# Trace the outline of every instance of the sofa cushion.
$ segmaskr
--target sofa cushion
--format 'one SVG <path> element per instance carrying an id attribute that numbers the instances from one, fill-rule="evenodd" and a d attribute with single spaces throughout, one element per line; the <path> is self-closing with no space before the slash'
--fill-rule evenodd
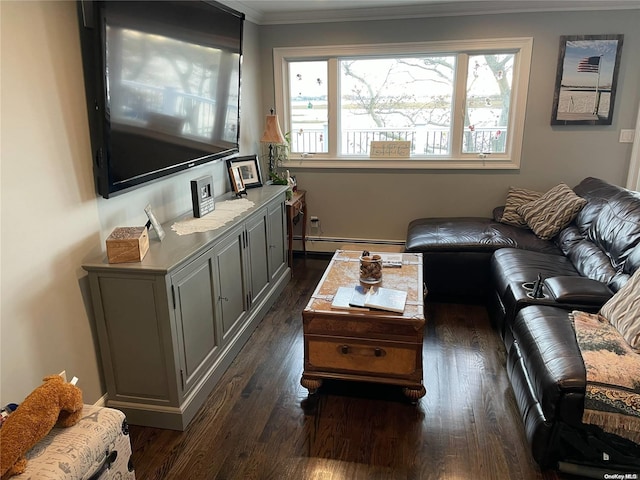
<path id="1" fill-rule="evenodd" d="M 477 217 L 456 217 L 454 218 L 424 218 L 413 220 L 408 227 L 405 249 L 410 252 L 486 252 L 490 254 L 497 249 L 511 247 L 559 255 L 563 255 L 560 249 L 552 242 L 540 239 L 528 229 L 524 229 L 497 222 L 489 218 Z"/>
<path id="2" fill-rule="evenodd" d="M 574 221 L 575 224 L 583 235 L 586 236 L 592 222 L 596 219 L 607 200 L 625 189 L 609 183 L 597 178 L 587 177 L 578 184 L 573 189 L 576 194 L 586 199 L 588 202 L 583 209 L 579 212 Z"/>
<path id="3" fill-rule="evenodd" d="M 548 191 L 538 199 L 520 206 L 516 210 L 525 220 L 527 224 L 536 235 L 543 239 L 551 239 L 570 223 L 588 201 L 577 195 L 565 184 L 559 184 Z"/>
<path id="4" fill-rule="evenodd" d="M 566 255 L 576 269 L 581 275 L 606 284 L 616 292 L 617 287 L 613 285 L 613 281 L 616 277 L 617 273 L 608 256 L 594 243 L 586 239 L 582 239 L 573 244 L 571 248 L 567 250 Z M 564 237 L 566 229 L 560 236 Z"/>
<path id="5" fill-rule="evenodd" d="M 413 220 L 408 227 L 405 248 L 407 252 L 423 252 L 424 262 L 424 280 L 429 291 L 430 298 L 445 300 L 484 301 L 490 290 L 491 284 L 489 276 L 491 255 L 497 250 L 508 247 L 544 252 L 562 258 L 562 252 L 553 242 L 540 239 L 529 230 L 498 222 L 490 218 L 474 217 L 458 217 L 454 218 L 425 218 Z"/>
<path id="6" fill-rule="evenodd" d="M 640 242 L 640 196 L 626 190 L 618 193 L 606 202 L 596 220 L 592 222 L 587 237 L 609 256 L 611 263 L 616 270 L 623 270 L 625 261 L 631 252 Z"/>
<path id="7" fill-rule="evenodd" d="M 501 222 L 520 227 L 527 227 L 527 223 L 517 211 L 519 207 L 532 201 L 536 200 L 542 196 L 542 193 L 524 188 L 510 187 L 506 199 L 504 210 L 500 219 Z"/>
<path id="8" fill-rule="evenodd" d="M 498 223 L 494 223 L 493 228 L 500 233 L 502 236 L 510 238 L 514 243 L 514 247 L 518 249 L 527 250 L 535 252 L 545 253 L 555 255 L 562 255 L 562 252 L 554 242 L 548 240 L 544 240 L 535 235 L 531 230 L 513 226 L 508 224 Z"/>
<path id="9" fill-rule="evenodd" d="M 610 322 L 621 334 L 631 347 L 636 349 L 640 349 L 640 271 L 639 269 L 619 291 L 608 301 L 601 307 L 600 314 Z"/>
<path id="10" fill-rule="evenodd" d="M 578 276 L 579 274 L 571 263 L 566 257 L 559 255 L 550 255 L 545 253 L 506 248 L 495 252 L 491 259 L 491 275 L 497 295 L 503 298 L 511 282 L 518 283 L 535 281 L 539 273 L 543 279 L 558 276 Z"/>
<path id="11" fill-rule="evenodd" d="M 623 270 L 624 273 L 631 274 L 635 273 L 636 271 L 640 269 L 640 244 L 633 248 L 630 252 L 625 262 Z"/>
<path id="12" fill-rule="evenodd" d="M 487 218 L 473 217 L 457 217 L 455 218 L 425 218 L 414 220 L 409 224 L 405 247 L 407 251 L 415 252 L 426 251 L 460 251 L 491 252 L 499 248 L 516 246 L 513 240 L 494 228 L 495 221 Z"/>

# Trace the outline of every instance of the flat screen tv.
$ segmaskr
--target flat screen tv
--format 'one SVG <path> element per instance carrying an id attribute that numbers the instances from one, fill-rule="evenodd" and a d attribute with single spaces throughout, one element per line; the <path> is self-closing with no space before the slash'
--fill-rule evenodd
<path id="1" fill-rule="evenodd" d="M 82 1 L 77 2 L 94 172 L 97 191 L 104 199 L 143 184 L 202 164 L 234 155 L 239 150 L 240 76 L 244 15 L 219 3 L 208 1 Z"/>

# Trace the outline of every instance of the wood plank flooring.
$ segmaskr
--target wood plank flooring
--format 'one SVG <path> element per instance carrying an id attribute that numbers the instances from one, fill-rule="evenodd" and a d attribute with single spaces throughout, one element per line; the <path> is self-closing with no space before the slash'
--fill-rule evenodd
<path id="1" fill-rule="evenodd" d="M 541 472 L 531 457 L 518 411 L 505 369 L 505 352 L 498 335 L 491 329 L 485 308 L 477 306 L 427 303 L 428 324 L 424 348 L 424 382 L 428 394 L 416 405 L 409 405 L 397 387 L 343 382 L 326 382 L 318 394 L 310 397 L 299 382 L 302 371 L 303 353 L 301 313 L 330 259 L 295 257 L 294 276 L 282 295 L 254 333 L 185 432 L 130 426 L 133 460 L 138 480 L 163 479 L 296 479 L 330 480 L 521 479 L 567 479 L 572 477 L 551 472 Z"/>

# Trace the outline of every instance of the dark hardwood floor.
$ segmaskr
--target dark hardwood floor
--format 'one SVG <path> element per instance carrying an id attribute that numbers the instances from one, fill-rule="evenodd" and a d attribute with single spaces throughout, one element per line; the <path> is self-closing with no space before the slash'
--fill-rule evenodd
<path id="1" fill-rule="evenodd" d="M 299 383 L 303 365 L 302 312 L 329 259 L 294 257 L 294 277 L 278 301 L 261 323 L 185 432 L 130 426 L 134 461 L 137 480 L 160 479 L 312 479 L 316 480 L 391 479 L 544 479 L 549 480 L 575 478 L 550 471 L 542 472 L 531 458 L 518 411 L 505 369 L 505 353 L 500 338 L 491 328 L 485 309 L 479 306 L 426 303 L 428 324 L 424 347 L 424 383 L 428 393 L 415 405 L 408 404 L 397 387 L 328 381 L 317 395 L 307 398 L 307 391 Z"/>

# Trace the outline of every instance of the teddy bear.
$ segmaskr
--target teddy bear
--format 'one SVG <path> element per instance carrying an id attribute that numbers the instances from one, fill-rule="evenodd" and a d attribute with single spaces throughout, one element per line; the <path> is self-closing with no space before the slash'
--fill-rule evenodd
<path id="1" fill-rule="evenodd" d="M 6 420 L 0 429 L 0 475 L 2 479 L 25 472 L 27 462 L 25 454 L 43 438 L 47 435 L 54 426 L 69 427 L 75 424 L 81 419 L 83 406 L 82 392 L 77 386 L 66 382 L 60 375 L 52 375 L 44 378 L 42 384 L 29 394 L 13 413 Z"/>

